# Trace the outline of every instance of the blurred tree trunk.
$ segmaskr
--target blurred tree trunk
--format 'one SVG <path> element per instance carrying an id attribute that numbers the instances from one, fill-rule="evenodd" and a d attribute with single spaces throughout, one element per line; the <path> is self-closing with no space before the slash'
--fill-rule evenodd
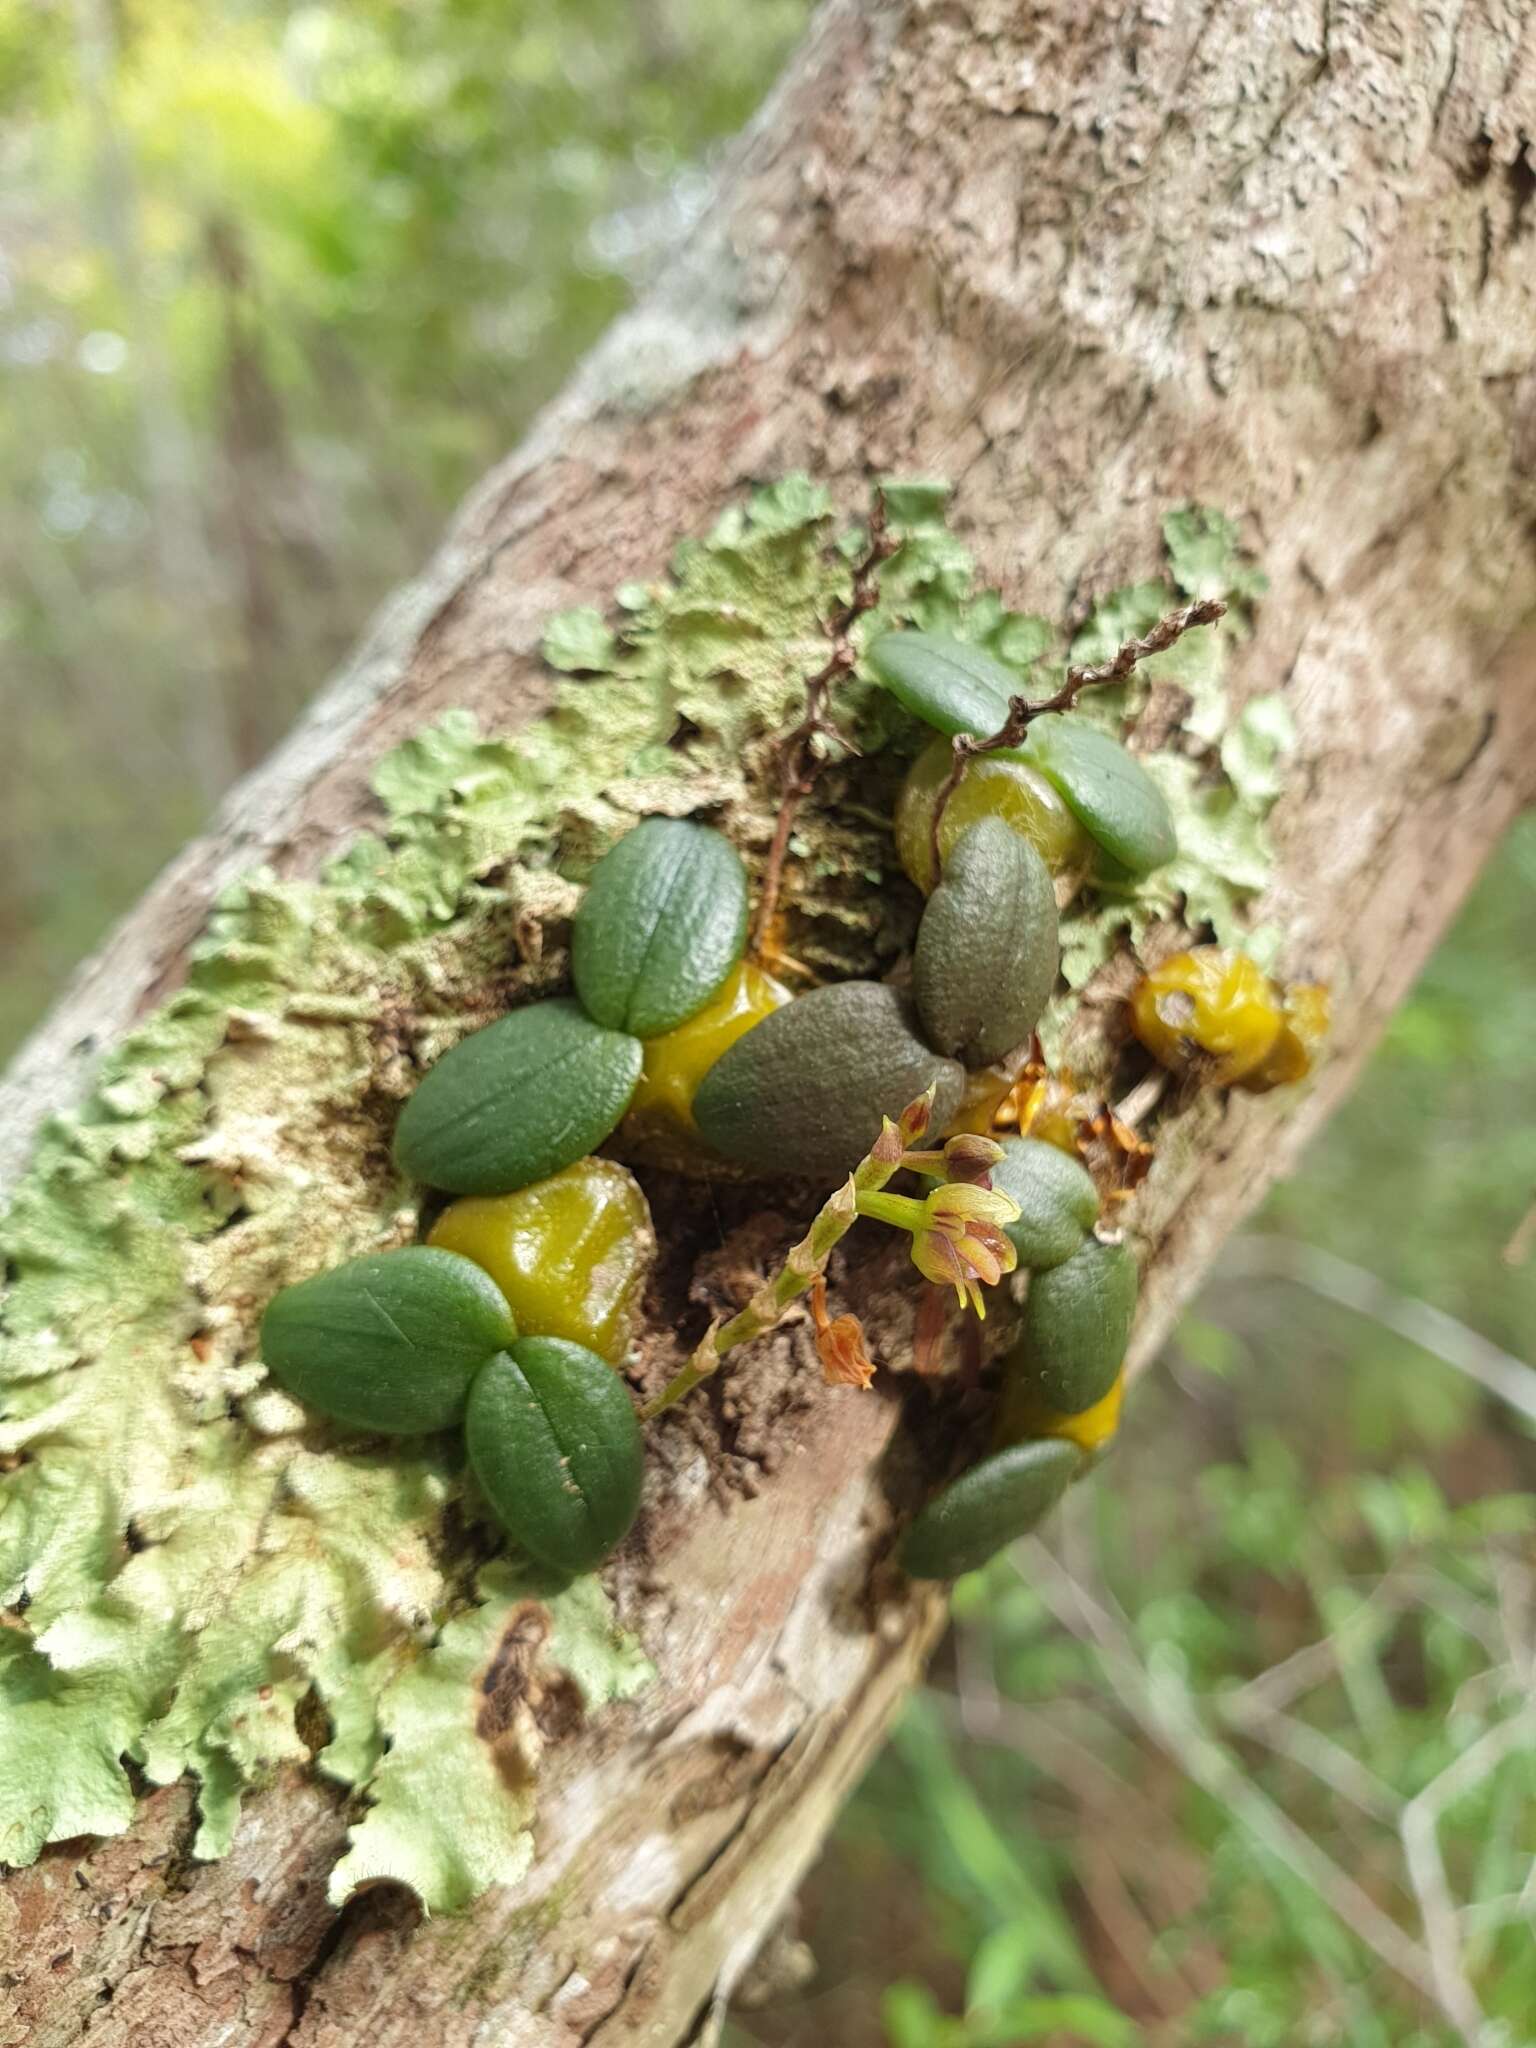
<path id="1" fill-rule="evenodd" d="M 90 117 L 94 148 L 93 183 L 98 236 L 109 258 L 126 317 L 146 495 L 152 521 L 157 595 L 168 613 L 184 612 L 215 622 L 198 687 L 187 691 L 186 752 L 210 803 L 260 754 L 240 754 L 232 730 L 224 640 L 229 609 L 226 577 L 211 544 L 203 505 L 195 437 L 180 403 L 163 327 L 163 312 L 146 285 L 136 173 L 130 144 L 118 124 L 114 98 L 119 60 L 119 13 L 109 0 L 74 0 L 73 16 L 77 74 Z"/>
<path id="2" fill-rule="evenodd" d="M 295 491 L 280 398 L 264 364 L 250 271 L 238 224 L 220 215 L 207 221 L 202 238 L 206 267 L 220 297 L 223 342 L 219 409 L 223 539 L 239 601 L 239 658 L 230 663 L 225 682 L 231 745 L 241 773 L 255 766 L 280 726 L 271 703 L 287 650 L 281 598 L 274 573 L 274 543 L 264 511 Z"/>
<path id="3" fill-rule="evenodd" d="M 1245 689 L 1285 688 L 1302 735 L 1293 781 L 1276 815 L 1282 862 L 1270 906 L 1296 959 L 1335 983 L 1340 1023 L 1332 1060 L 1299 1109 L 1284 1096 L 1192 1107 L 1137 1208 L 1153 1252 L 1137 1351 L 1145 1359 L 1216 1248 L 1341 1095 L 1533 778 L 1536 713 L 1536 0 L 1473 4 L 1091 7 L 1060 0 L 833 0 L 723 182 L 713 214 L 650 300 L 614 332 L 520 451 L 484 481 L 428 575 L 387 609 L 363 651 L 282 751 L 232 798 L 219 829 L 177 861 L 19 1060 L 0 1110 L 5 1158 L 17 1162 L 38 1115 L 79 1088 L 92 1051 L 171 985 L 216 886 L 258 858 L 305 869 L 369 816 L 366 771 L 381 749 L 449 704 L 474 705 L 496 729 L 537 714 L 549 688 L 533 652 L 548 611 L 656 571 L 673 535 L 698 529 L 750 481 L 809 466 L 854 507 L 877 470 L 952 476 L 968 539 L 1011 599 L 1054 611 L 1150 568 L 1157 513 L 1193 497 L 1244 518 L 1274 585 L 1241 666 Z M 658 1566 L 657 1686 L 622 1738 L 596 1727 L 552 1751 L 531 1880 L 459 1920 L 423 1925 L 400 1897 L 363 1896 L 336 1923 L 322 1897 L 344 1822 L 330 1790 L 294 1779 L 253 1800 L 230 1859 L 206 1868 L 185 1861 L 186 1789 L 152 1794 L 128 1838 L 63 1846 L 8 1886 L 12 1948 L 0 1990 L 4 2042 L 347 2044 L 639 2048 L 706 2039 L 920 1665 L 941 1613 L 871 1575 L 883 1509 L 874 1475 L 895 1404 L 846 1400 L 814 1409 L 814 1455 L 788 1460 L 756 1500 L 692 1525 Z"/>

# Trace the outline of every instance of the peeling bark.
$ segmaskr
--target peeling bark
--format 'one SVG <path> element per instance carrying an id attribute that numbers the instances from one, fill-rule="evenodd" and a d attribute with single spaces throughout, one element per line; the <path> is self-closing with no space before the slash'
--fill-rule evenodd
<path id="1" fill-rule="evenodd" d="M 260 858 L 302 872 L 369 817 L 368 766 L 391 743 L 448 705 L 469 704 L 500 730 L 538 713 L 549 687 L 533 653 L 548 612 L 655 571 L 671 535 L 696 529 L 749 482 L 806 466 L 855 507 L 878 470 L 950 475 L 965 536 L 1012 603 L 1055 614 L 1151 568 L 1159 512 L 1192 497 L 1241 517 L 1273 584 L 1239 668 L 1244 690 L 1284 689 L 1302 735 L 1293 781 L 1275 816 L 1281 863 L 1267 911 L 1288 933 L 1285 964 L 1335 984 L 1336 1049 L 1309 1095 L 1207 1100 L 1184 1111 L 1137 1208 L 1152 1257 L 1136 1348 L 1144 1360 L 1217 1247 L 1341 1096 L 1536 774 L 1536 9 L 1531 0 L 1087 8 L 1051 0 L 833 0 L 724 182 L 710 221 L 643 308 L 618 326 L 521 450 L 483 482 L 426 577 L 389 606 L 354 663 L 84 971 L 0 1092 L 0 1164 L 14 1172 L 40 1115 L 78 1095 L 93 1053 L 172 985 L 216 887 Z M 343 2043 L 635 2048 L 706 2039 L 939 1629 L 940 1604 L 895 1582 L 881 1563 L 891 1519 L 880 1474 L 896 1404 L 820 1395 L 759 1498 L 720 1509 L 680 1457 L 678 1534 L 653 1564 L 641 1621 L 662 1676 L 650 1694 L 548 1749 L 531 1879 L 458 1920 L 425 1924 L 398 1893 L 364 1895 L 337 1921 L 323 1891 L 345 1824 L 333 1793 L 295 1777 L 254 1798 L 226 1863 L 191 1865 L 187 1789 L 152 1793 L 128 1837 L 60 1846 L 0 1889 L 0 2043 L 336 2048 Z"/>

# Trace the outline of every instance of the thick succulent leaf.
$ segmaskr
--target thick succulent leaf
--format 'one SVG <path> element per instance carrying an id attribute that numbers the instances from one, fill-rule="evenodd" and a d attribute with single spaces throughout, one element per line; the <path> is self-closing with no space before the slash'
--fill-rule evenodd
<path id="1" fill-rule="evenodd" d="M 1051 874 L 1035 847 L 994 816 L 967 829 L 956 842 L 920 922 L 913 958 L 913 996 L 928 1044 L 972 1067 L 989 1065 L 1029 1039 L 1054 986 L 1059 965 L 1058 920 Z"/>
<path id="2" fill-rule="evenodd" d="M 606 1027 L 648 1039 L 670 1031 L 697 1013 L 717 992 L 743 952 L 748 920 L 748 884 L 741 858 L 725 835 L 687 820 L 656 817 L 644 821 L 618 841 L 597 864 L 573 926 L 572 971 L 577 994 L 590 1016 Z"/>
<path id="3" fill-rule="evenodd" d="M 602 1028 L 572 999 L 554 998 L 516 1010 L 461 1041 L 432 1067 L 405 1106 L 396 1129 L 393 1154 L 402 1173 L 453 1193 L 491 1195 L 511 1192 L 552 1175 L 594 1151 L 617 1127 L 638 1082 L 642 1061 L 641 1042 L 629 1033 Z"/>
<path id="4" fill-rule="evenodd" d="M 1062 1263 L 1079 1250 L 1098 1217 L 1099 1201 L 1095 1184 L 1081 1162 L 1054 1146 L 1035 1139 L 1014 1137 L 1003 1140 L 1004 1156 L 991 1172 L 992 1186 L 1011 1197 L 1020 1210 L 1017 1218 L 1004 1227 L 1023 1268 L 1043 1269 Z"/>
<path id="5" fill-rule="evenodd" d="M 1166 864 L 1177 850 L 1174 822 L 1165 798 L 1142 764 L 1111 736 L 1069 714 L 1049 714 L 1030 726 L 1023 750 L 1057 788 L 1081 824 L 1114 861 L 1138 877 Z"/>
<path id="6" fill-rule="evenodd" d="M 1135 1257 L 1125 1244 L 1106 1244 L 1090 1236 L 1068 1259 L 1031 1275 L 1016 1341 L 1004 1365 L 1008 1375 L 1022 1378 L 1049 1408 L 1064 1414 L 1080 1414 L 1107 1395 L 1124 1360 L 1136 1306 L 1139 1278 Z"/>
<path id="7" fill-rule="evenodd" d="M 494 1513 L 516 1542 L 548 1568 L 573 1574 L 593 1569 L 626 1534 L 638 1510 L 643 1472 L 643 1446 L 632 1400 L 622 1379 L 607 1362 L 583 1346 L 557 1337 L 527 1337 L 483 1365 L 471 1391 L 465 1429 L 470 1462 Z"/>
<path id="8" fill-rule="evenodd" d="M 1007 1544 L 1029 1533 L 1049 1513 L 1083 1465 L 1083 1454 L 1070 1442 L 1051 1438 L 1018 1445 L 994 1453 L 968 1469 L 925 1506 L 907 1530 L 899 1552 L 900 1563 L 912 1577 L 945 1580 L 978 1569 Z"/>
<path id="9" fill-rule="evenodd" d="M 986 737 L 999 731 L 1008 718 L 1011 698 L 1020 688 L 1020 679 L 979 647 L 941 635 L 909 631 L 884 634 L 869 644 L 866 658 L 876 674 L 905 709 L 942 734 Z"/>
<path id="10" fill-rule="evenodd" d="M 942 1129 L 959 1106 L 964 1069 L 923 1042 L 909 1005 L 888 985 L 847 982 L 816 990 L 777 1010 L 732 1046 L 705 1076 L 694 1101 L 694 1117 L 705 1139 L 725 1156 L 759 1170 L 834 1182 L 851 1172 L 880 1133 L 882 1116 L 894 1116 L 930 1086 L 936 1087 L 933 1128 Z"/>
<path id="11" fill-rule="evenodd" d="M 472 1378 L 485 1359 L 514 1341 L 517 1333 L 503 1295 L 479 1266 L 453 1252 L 426 1246 L 411 1246 L 347 1261 L 282 1290 L 267 1307 L 261 1330 L 262 1359 L 280 1386 L 320 1412 L 360 1430 L 410 1436 L 453 1427 L 461 1421 Z"/>

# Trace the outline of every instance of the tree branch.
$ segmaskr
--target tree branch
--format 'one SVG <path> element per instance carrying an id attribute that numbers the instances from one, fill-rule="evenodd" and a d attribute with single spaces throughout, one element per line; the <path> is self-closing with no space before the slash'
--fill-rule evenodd
<path id="1" fill-rule="evenodd" d="M 1134 1362 L 1152 1352 L 1218 1246 L 1339 1100 L 1536 775 L 1535 273 L 1491 193 L 1520 148 L 1516 111 L 1533 90 L 1532 4 L 1464 12 L 1432 34 L 1418 0 L 1393 0 L 1393 28 L 1334 9 L 1325 66 L 1297 50 L 1317 23 L 1249 0 L 1095 18 L 1056 0 L 1009 19 L 972 1 L 835 0 L 727 174 L 710 217 L 646 304 L 619 326 L 517 453 L 484 480 L 425 578 L 386 609 L 364 648 L 278 756 L 240 790 L 82 975 L 0 1089 L 0 1162 L 14 1174 L 41 1119 L 79 1101 L 101 1047 L 175 985 L 219 888 L 258 863 L 311 873 L 376 813 L 367 775 L 384 749 L 453 705 L 513 732 L 551 702 L 537 648 L 550 611 L 655 574 L 670 548 L 762 477 L 808 467 L 850 506 L 875 472 L 954 477 L 965 538 L 1010 604 L 1059 614 L 1073 590 L 1157 573 L 1162 512 L 1187 499 L 1219 506 L 1261 541 L 1272 588 L 1240 657 L 1241 690 L 1285 693 L 1299 739 L 1274 821 L 1280 857 L 1261 912 L 1285 933 L 1285 959 L 1335 986 L 1335 1044 L 1305 1093 L 1183 1103 L 1134 1210 L 1145 1275 Z M 153 2029 L 176 2048 L 412 2048 L 502 2038 L 538 2048 L 671 2048 L 737 1983 L 934 1640 L 942 1603 L 892 1581 L 885 1559 L 922 1479 L 895 1400 L 833 1391 L 784 1337 L 785 1422 L 767 1446 L 727 1372 L 714 1382 L 751 1482 L 726 1495 L 682 1417 L 664 1431 L 652 1549 L 615 1580 L 658 1670 L 650 1693 L 547 1748 L 532 1872 L 461 1919 L 422 1922 L 399 1897 L 361 1897 L 337 1925 L 323 1892 L 346 1822 L 336 1789 L 291 1773 L 251 1800 L 228 1860 L 192 1863 L 185 1787 L 151 1793 L 130 1836 L 62 1845 L 0 1892 L 17 1959 L 0 1994 L 0 2042 L 130 2048 Z M 712 1214 L 669 1257 L 718 1251 Z M 1108 992 L 1089 991 L 1084 1029 L 1108 1015 Z M 1134 1484 L 1129 1463 L 1095 1483 Z"/>

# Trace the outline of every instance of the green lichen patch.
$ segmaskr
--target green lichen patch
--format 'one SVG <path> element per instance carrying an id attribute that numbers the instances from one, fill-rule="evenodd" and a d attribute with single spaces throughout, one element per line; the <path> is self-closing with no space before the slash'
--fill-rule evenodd
<path id="1" fill-rule="evenodd" d="M 431 1910 L 459 1911 L 492 1884 L 516 1883 L 530 1865 L 537 1770 L 551 1704 L 550 1673 L 561 1673 L 575 1693 L 559 1710 L 586 1712 L 641 1691 L 654 1674 L 632 1641 L 615 1626 L 600 1586 L 590 1577 L 549 1593 L 499 1563 L 481 1572 L 478 1606 L 448 1623 L 431 1654 L 401 1667 L 377 1696 L 377 1720 L 389 1746 L 369 1784 L 371 1808 L 351 1833 L 348 1851 L 331 1873 L 331 1903 L 341 1905 L 362 1884 L 385 1877 L 408 1884 Z"/>
<path id="2" fill-rule="evenodd" d="M 564 987 L 567 924 L 590 865 L 637 815 L 709 813 L 759 863 L 777 802 L 774 739 L 802 710 L 802 678 L 825 660 L 824 620 L 845 596 L 865 537 L 836 531 L 825 491 L 791 477 L 675 549 L 668 574 L 550 623 L 547 653 L 563 679 L 550 713 L 512 740 L 451 712 L 377 765 L 377 819 L 312 880 L 253 874 L 222 896 L 177 994 L 107 1057 L 83 1110 L 48 1122 L 0 1232 L 0 1860 L 23 1864 L 52 1839 L 123 1830 L 133 1818 L 129 1762 L 154 1783 L 197 1777 L 203 1857 L 227 1848 L 244 1793 L 284 1764 L 308 1765 L 360 1794 L 365 1809 L 334 1888 L 396 1876 L 442 1911 L 523 1867 L 539 1745 L 508 1699 L 483 1722 L 484 1680 L 522 1600 L 543 1616 L 542 1686 L 575 1686 L 585 1711 L 637 1690 L 645 1671 L 594 1579 L 545 1600 L 481 1561 L 496 1538 L 467 1490 L 458 1440 L 369 1441 L 307 1413 L 268 1380 L 256 1345 L 261 1312 L 277 1289 L 345 1258 L 412 1240 L 418 1201 L 390 1163 L 394 1115 L 425 1063 L 515 1002 Z M 1154 677 L 1188 691 L 1186 736 L 1148 759 L 1179 819 L 1180 860 L 1136 889 L 1084 898 L 1062 927 L 1074 985 L 1130 933 L 1175 907 L 1231 936 L 1269 871 L 1262 821 L 1276 793 L 1288 729 L 1275 701 L 1231 715 L 1223 679 L 1234 630 L 1166 656 Z M 896 704 L 861 671 L 834 706 L 861 757 L 833 765 L 800 815 L 787 894 L 792 951 L 827 978 L 880 972 L 910 942 L 917 898 L 900 876 L 889 831 L 890 799 L 918 733 Z M 907 624 L 962 636 L 1048 686 L 1067 652 L 1055 627 L 976 588 L 968 551 L 946 526 L 942 484 L 893 485 L 886 502 L 898 541 L 860 635 Z M 1192 510 L 1169 519 L 1169 577 L 1105 600 L 1083 631 L 1102 639 L 1214 580 L 1247 605 L 1257 592 L 1220 516 Z M 1116 723 L 1146 701 L 1141 681 L 1097 714 Z"/>
<path id="3" fill-rule="evenodd" d="M 1289 710 L 1277 693 L 1250 699 L 1238 708 L 1228 688 L 1230 657 L 1250 629 L 1252 610 L 1266 587 L 1265 578 L 1242 556 L 1233 522 L 1210 508 L 1186 506 L 1169 513 L 1163 523 L 1168 575 L 1112 594 L 1098 604 L 1071 645 L 1073 661 L 1105 660 L 1125 638 L 1143 635 L 1167 611 L 1188 598 L 1225 597 L 1230 611 L 1217 625 L 1193 628 L 1172 649 L 1147 661 L 1119 688 L 1088 691 L 1078 701 L 1076 713 L 1119 735 L 1134 728 L 1159 685 L 1183 693 L 1177 726 L 1168 743 L 1140 757 L 1170 805 L 1179 848 L 1175 860 L 1124 890 L 1105 884 L 1079 898 L 1062 918 L 1063 973 L 1071 990 L 1083 987 L 1125 939 L 1134 946 L 1161 920 L 1177 914 L 1191 929 L 1209 925 L 1220 943 L 1241 945 L 1267 962 L 1278 935 L 1252 928 L 1248 908 L 1267 884 L 1275 859 L 1266 821 L 1283 785 L 1283 763 L 1296 741 Z M 1058 1043 L 1067 1018 L 1059 1004 L 1044 1034 L 1049 1051 Z"/>

